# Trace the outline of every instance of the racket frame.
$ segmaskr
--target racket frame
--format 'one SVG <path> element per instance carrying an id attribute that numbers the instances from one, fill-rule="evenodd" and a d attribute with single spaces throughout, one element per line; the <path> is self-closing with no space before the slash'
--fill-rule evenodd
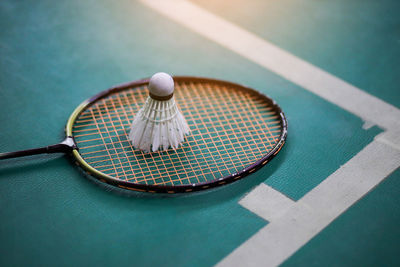
<path id="1" fill-rule="evenodd" d="M 188 76 L 173 76 L 174 82 L 205 82 L 233 87 L 237 90 L 242 90 L 254 94 L 268 102 L 280 117 L 282 131 L 277 142 L 272 150 L 255 162 L 238 172 L 213 180 L 194 184 L 178 185 L 161 185 L 141 184 L 118 179 L 99 171 L 86 162 L 79 153 L 78 145 L 74 145 L 71 153 L 75 159 L 78 166 L 90 175 L 105 183 L 125 189 L 145 192 L 158 193 L 180 193 L 197 191 L 211 188 L 227 184 L 241 179 L 257 170 L 268 163 L 281 149 L 285 143 L 287 135 L 287 124 L 286 117 L 277 103 L 267 96 L 251 88 L 238 84 L 233 83 L 226 81 L 208 78 Z M 67 138 L 73 138 L 73 127 L 74 123 L 81 113 L 97 101 L 111 94 L 119 92 L 128 89 L 136 88 L 148 84 L 149 78 L 136 81 L 115 86 L 102 92 L 83 102 L 76 108 L 70 116 L 66 125 L 65 130 Z"/>

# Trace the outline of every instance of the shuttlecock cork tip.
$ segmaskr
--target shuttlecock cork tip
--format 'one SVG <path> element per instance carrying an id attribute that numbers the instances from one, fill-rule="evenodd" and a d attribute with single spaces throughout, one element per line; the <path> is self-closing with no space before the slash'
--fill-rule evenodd
<path id="1" fill-rule="evenodd" d="M 168 74 L 163 72 L 160 72 L 155 74 L 150 78 L 149 85 L 149 92 L 151 97 L 156 99 L 159 100 L 163 100 L 162 98 L 167 98 L 167 99 L 172 97 L 174 90 L 174 82 L 172 77 Z M 157 98 L 161 98 L 161 99 L 157 99 Z"/>

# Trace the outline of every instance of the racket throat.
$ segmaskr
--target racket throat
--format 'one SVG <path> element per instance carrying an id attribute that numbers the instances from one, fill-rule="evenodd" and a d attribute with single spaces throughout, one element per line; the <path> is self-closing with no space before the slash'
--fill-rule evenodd
<path id="1" fill-rule="evenodd" d="M 74 149 L 78 150 L 78 148 L 73 137 L 69 136 L 67 136 L 62 142 L 58 144 L 52 145 L 46 147 L 47 151 L 44 153 L 67 153 L 72 152 L 73 148 Z"/>

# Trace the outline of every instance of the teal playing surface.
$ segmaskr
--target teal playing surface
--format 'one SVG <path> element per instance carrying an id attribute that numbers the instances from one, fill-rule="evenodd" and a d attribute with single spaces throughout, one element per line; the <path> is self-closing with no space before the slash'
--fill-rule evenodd
<path id="1" fill-rule="evenodd" d="M 295 201 L 301 199 L 374 140 L 384 130 L 377 126 L 365 127 L 361 118 L 324 99 L 166 17 L 139 1 L 72 1 L 0 1 L 0 151 L 12 151 L 56 143 L 62 139 L 66 120 L 75 107 L 84 100 L 113 85 L 150 76 L 155 72 L 164 71 L 172 74 L 211 77 L 248 85 L 274 98 L 286 113 L 289 125 L 287 144 L 271 163 L 242 181 L 211 191 L 194 194 L 170 196 L 129 193 L 100 185 L 88 178 L 64 155 L 41 156 L 0 162 L 0 266 L 211 266 L 216 264 L 270 223 L 237 203 L 255 187 L 263 183 Z M 400 109 L 399 73 L 400 7 L 398 1 L 252 1 L 191 1 L 201 8 L 250 32 L 378 98 Z M 286 259 L 282 266 L 395 266 L 399 264 L 400 174 L 398 169 Z"/>

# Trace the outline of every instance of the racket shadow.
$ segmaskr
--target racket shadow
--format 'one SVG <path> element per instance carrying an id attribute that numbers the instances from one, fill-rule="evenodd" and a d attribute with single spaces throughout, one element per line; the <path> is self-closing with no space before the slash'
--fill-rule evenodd
<path id="1" fill-rule="evenodd" d="M 0 179 L 4 178 L 2 177 L 12 176 L 16 174 L 36 172 L 37 171 L 45 171 L 48 169 L 59 169 L 65 168 L 66 164 L 65 163 L 65 159 L 70 157 L 65 155 L 55 154 L 48 155 L 42 154 L 44 155 L 35 155 L 30 158 L 29 157 L 3 160 L 0 166 Z"/>

